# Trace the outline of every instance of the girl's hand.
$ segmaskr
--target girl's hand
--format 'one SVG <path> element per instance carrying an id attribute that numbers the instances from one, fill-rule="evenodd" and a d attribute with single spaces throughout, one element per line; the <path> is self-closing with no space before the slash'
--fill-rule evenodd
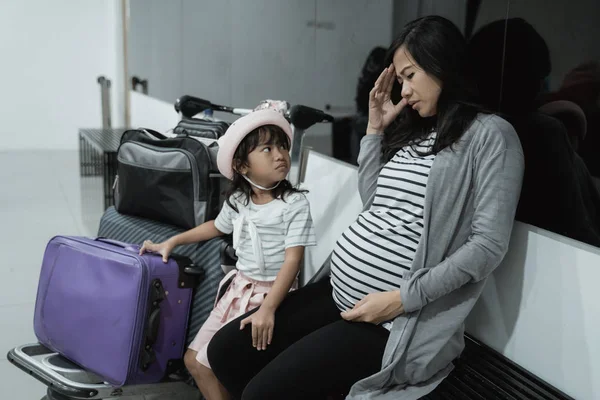
<path id="1" fill-rule="evenodd" d="M 394 82 L 396 78 L 394 65 L 392 63 L 389 67 L 385 68 L 378 78 L 369 94 L 369 119 L 367 129 L 367 134 L 379 133 L 383 132 L 398 115 L 407 104 L 407 100 L 403 98 L 398 104 L 394 105 L 391 99 L 391 94 Z"/>
<path id="2" fill-rule="evenodd" d="M 366 322 L 376 324 L 393 319 L 404 312 L 404 310 L 399 290 L 398 291 L 382 292 L 369 294 L 356 304 L 353 309 L 341 313 L 342 318 L 349 321 L 360 322 Z"/>
<path id="3" fill-rule="evenodd" d="M 252 345 L 259 350 L 266 350 L 267 345 L 270 345 L 273 337 L 274 321 L 274 311 L 268 308 L 261 306 L 258 311 L 242 320 L 240 324 L 240 331 L 248 324 L 252 324 Z"/>
<path id="4" fill-rule="evenodd" d="M 139 255 L 143 255 L 146 252 L 150 252 L 157 253 L 161 255 L 164 263 L 168 262 L 168 258 L 172 251 L 175 246 L 170 240 L 160 243 L 156 244 L 149 240 L 145 240 L 140 250 Z"/>

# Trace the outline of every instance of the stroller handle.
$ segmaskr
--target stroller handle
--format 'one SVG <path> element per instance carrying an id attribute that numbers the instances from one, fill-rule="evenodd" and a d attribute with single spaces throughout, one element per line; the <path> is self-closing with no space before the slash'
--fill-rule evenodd
<path id="1" fill-rule="evenodd" d="M 176 100 L 174 106 L 177 113 L 181 113 L 184 117 L 190 118 L 199 113 L 207 109 L 218 111 L 226 112 L 238 115 L 244 115 L 249 113 L 253 110 L 249 109 L 237 108 L 215 104 L 205 99 L 189 95 L 184 95 Z"/>
<path id="2" fill-rule="evenodd" d="M 184 95 L 176 100 L 174 105 L 176 112 L 180 113 L 185 117 L 190 118 L 207 109 L 229 113 L 237 115 L 245 115 L 253 111 L 252 109 L 240 108 L 215 104 L 208 100 L 189 95 Z M 330 115 L 321 110 L 301 105 L 295 105 L 286 113 L 285 117 L 297 128 L 305 130 L 316 123 L 321 122 L 333 122 L 334 118 Z"/>

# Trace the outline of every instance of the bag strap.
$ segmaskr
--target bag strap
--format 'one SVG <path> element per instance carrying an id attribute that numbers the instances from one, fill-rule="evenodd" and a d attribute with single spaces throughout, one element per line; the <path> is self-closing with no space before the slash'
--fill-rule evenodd
<path id="1" fill-rule="evenodd" d="M 154 138 L 161 140 L 167 139 L 167 136 L 166 136 L 159 132 L 151 129 L 145 128 L 139 128 L 138 130 L 142 131 L 151 136 Z"/>
<path id="2" fill-rule="evenodd" d="M 119 147 L 126 141 L 130 140 L 131 134 L 136 134 L 143 133 L 150 138 L 156 140 L 163 140 L 168 139 L 168 137 L 157 131 L 151 129 L 143 128 L 138 128 L 134 129 L 129 129 L 124 132 L 121 137 Z"/>

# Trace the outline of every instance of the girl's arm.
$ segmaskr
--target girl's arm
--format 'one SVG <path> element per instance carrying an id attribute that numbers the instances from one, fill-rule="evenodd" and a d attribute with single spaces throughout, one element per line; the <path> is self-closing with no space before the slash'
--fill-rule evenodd
<path id="1" fill-rule="evenodd" d="M 163 262 L 167 262 L 170 255 L 174 248 L 180 245 L 204 241 L 205 241 L 224 234 L 216 228 L 214 221 L 209 221 L 187 231 L 172 237 L 161 243 L 153 243 L 149 240 L 145 240 L 139 251 L 140 256 L 146 252 L 153 252 L 162 255 Z"/>
<path id="2" fill-rule="evenodd" d="M 244 319 L 240 323 L 240 330 L 244 328 L 247 324 L 251 324 L 252 330 L 252 345 L 259 350 L 266 350 L 267 345 L 271 344 L 275 321 L 274 315 L 277 308 L 281 303 L 289 291 L 298 273 L 304 250 L 304 246 L 288 247 L 285 252 L 285 259 L 273 285 L 263 303 L 256 312 Z"/>
<path id="3" fill-rule="evenodd" d="M 271 311 L 274 313 L 289 291 L 297 276 L 300 269 L 300 265 L 304 252 L 304 246 L 297 246 L 295 247 L 287 248 L 285 252 L 285 260 L 277 276 L 273 286 L 270 290 L 261 307 Z"/>
<path id="4" fill-rule="evenodd" d="M 235 212 L 227 202 L 225 202 L 219 214 L 215 220 L 209 221 L 183 233 L 175 236 L 169 239 L 175 246 L 182 245 L 204 241 L 226 234 L 232 233 L 233 229 L 233 224 L 232 222 Z"/>
<path id="5" fill-rule="evenodd" d="M 170 241 L 174 247 L 181 245 L 183 245 L 205 241 L 223 235 L 224 233 L 218 230 L 215 226 L 215 221 L 211 220 L 187 231 L 172 237 L 167 241 Z"/>
<path id="6" fill-rule="evenodd" d="M 275 320 L 274 316 L 275 312 L 287 294 L 298 274 L 306 246 L 312 246 L 316 244 L 313 224 L 308 201 L 304 195 L 299 194 L 292 198 L 288 198 L 290 205 L 283 217 L 287 230 L 285 241 L 285 255 L 283 264 L 272 287 L 258 311 L 241 321 L 239 329 L 243 329 L 245 325 L 252 324 L 252 332 L 253 346 L 260 350 L 264 350 L 272 339 Z"/>
<path id="7" fill-rule="evenodd" d="M 215 220 L 208 221 L 198 226 L 180 234 L 174 236 L 161 243 L 153 243 L 149 240 L 144 241 L 139 253 L 141 255 L 147 252 L 153 252 L 161 254 L 165 263 L 166 263 L 171 252 L 176 246 L 205 241 L 222 235 L 231 233 L 232 229 L 232 213 L 234 212 L 226 202 L 221 211 Z"/>

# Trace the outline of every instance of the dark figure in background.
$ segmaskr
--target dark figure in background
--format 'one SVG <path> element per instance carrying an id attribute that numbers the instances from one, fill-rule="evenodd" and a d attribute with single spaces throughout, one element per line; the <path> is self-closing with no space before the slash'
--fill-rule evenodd
<path id="1" fill-rule="evenodd" d="M 542 103 L 546 103 L 559 100 L 565 101 L 570 101 L 578 105 L 584 111 L 586 122 L 586 127 L 585 138 L 578 151 L 593 177 L 600 178 L 600 62 L 596 61 L 589 61 L 579 65 L 567 73 L 558 91 L 546 94 L 542 98 Z"/>
<path id="2" fill-rule="evenodd" d="M 382 47 L 375 47 L 370 53 L 364 64 L 357 84 L 355 101 L 356 105 L 356 114 L 351 122 L 350 141 L 350 163 L 357 165 L 357 159 L 360 148 L 360 142 L 366 131 L 368 121 L 369 101 L 369 93 L 384 68 L 384 61 L 386 53 L 386 49 Z"/>
<path id="3" fill-rule="evenodd" d="M 539 98 L 544 86 L 544 81 L 551 71 L 550 54 L 545 41 L 529 23 L 519 17 L 493 22 L 481 28 L 469 41 L 470 64 L 479 92 L 480 100 L 485 107 L 497 112 L 512 124 L 520 137 L 525 157 L 525 174 L 516 219 L 596 246 L 600 246 L 600 196 L 592 178 L 582 159 L 572 147 L 564 124 L 559 120 L 538 111 Z"/>

